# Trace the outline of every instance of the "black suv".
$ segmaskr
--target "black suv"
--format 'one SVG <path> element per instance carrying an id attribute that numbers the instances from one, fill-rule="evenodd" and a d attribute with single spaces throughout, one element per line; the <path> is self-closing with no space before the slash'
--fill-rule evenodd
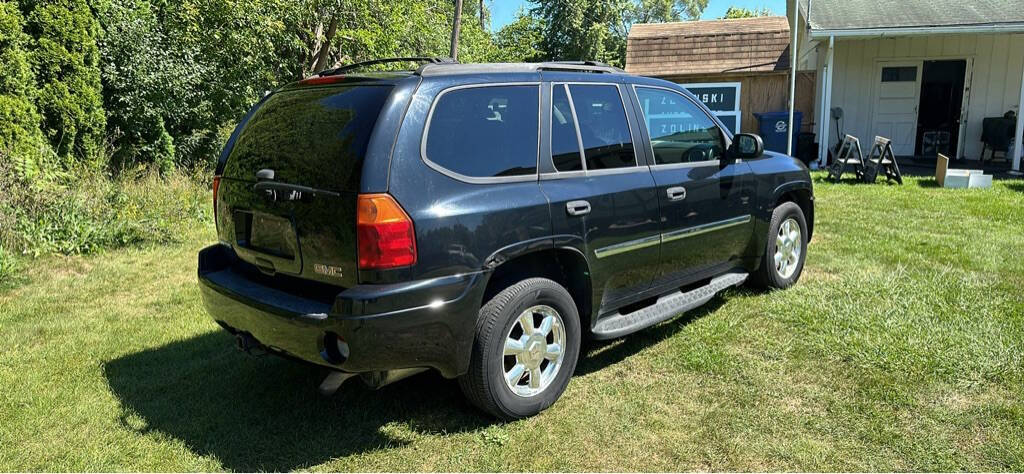
<path id="1" fill-rule="evenodd" d="M 807 168 L 794 158 L 764 151 L 759 136 L 732 133 L 700 102 L 676 83 L 631 75 L 599 63 L 463 64 L 429 60 L 415 71 L 358 73 L 359 65 L 325 73 L 282 88 L 255 105 L 231 136 L 221 156 L 214 181 L 214 205 L 219 243 L 200 251 L 199 278 L 207 311 L 247 349 L 255 348 L 332 368 L 320 390 L 331 393 L 347 378 L 357 374 L 375 388 L 421 370 L 433 369 L 459 382 L 469 401 L 503 420 L 531 416 L 551 405 L 566 388 L 580 354 L 581 338 L 617 338 L 672 318 L 711 299 L 717 292 L 749 281 L 761 287 L 787 288 L 799 278 L 813 228 L 813 191 Z"/>

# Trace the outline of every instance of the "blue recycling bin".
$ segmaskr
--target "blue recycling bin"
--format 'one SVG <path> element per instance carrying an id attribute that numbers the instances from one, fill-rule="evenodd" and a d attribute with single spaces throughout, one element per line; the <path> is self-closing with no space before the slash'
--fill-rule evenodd
<path id="1" fill-rule="evenodd" d="M 754 113 L 759 122 L 759 133 L 762 138 L 766 150 L 782 153 L 786 153 L 787 145 L 787 132 L 789 132 L 789 111 L 779 111 L 781 112 Z M 802 113 L 799 111 L 794 111 L 794 128 L 792 132 L 793 140 L 793 151 L 796 151 L 797 138 L 802 122 Z"/>

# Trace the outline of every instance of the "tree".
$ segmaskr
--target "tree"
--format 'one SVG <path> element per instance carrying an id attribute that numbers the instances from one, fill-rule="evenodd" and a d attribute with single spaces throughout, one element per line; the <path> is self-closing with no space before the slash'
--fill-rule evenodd
<path id="1" fill-rule="evenodd" d="M 544 25 L 538 17 L 529 14 L 521 8 L 517 13 L 515 20 L 501 28 L 494 36 L 494 43 L 498 54 L 489 59 L 496 62 L 529 62 L 540 61 L 546 57 L 542 47 Z"/>
<path id="2" fill-rule="evenodd" d="M 0 71 L 4 71 L 0 76 L 0 161 L 11 162 L 22 177 L 32 178 L 44 165 L 43 161 L 52 154 L 48 144 L 41 130 L 41 117 L 34 103 L 38 91 L 34 74 L 30 66 L 28 48 L 31 38 L 23 32 L 24 20 L 17 6 L 10 2 L 2 2 L 0 6 Z"/>
<path id="3" fill-rule="evenodd" d="M 32 39 L 28 58 L 34 72 L 38 90 L 35 103 L 42 117 L 43 132 L 65 167 L 80 162 L 95 166 L 101 165 L 105 127 L 105 117 L 102 101 L 99 56 L 97 41 L 101 31 L 92 9 L 86 0 L 52 0 L 36 2 L 23 1 L 22 10 L 25 14 L 24 30 Z"/>
<path id="4" fill-rule="evenodd" d="M 740 7 L 730 6 L 722 18 L 725 19 L 731 19 L 748 18 L 770 16 L 774 13 L 769 8 L 765 7 L 753 10 Z"/>
<path id="5" fill-rule="evenodd" d="M 540 18 L 544 26 L 542 35 L 541 50 L 545 51 L 548 59 L 561 60 L 597 60 L 620 66 L 624 64 L 627 35 L 633 23 L 674 21 L 699 18 L 707 4 L 707 0 L 532 0 L 531 14 Z"/>
<path id="6" fill-rule="evenodd" d="M 631 14 L 631 23 L 656 23 L 699 19 L 708 4 L 708 0 L 639 0 L 634 3 Z"/>

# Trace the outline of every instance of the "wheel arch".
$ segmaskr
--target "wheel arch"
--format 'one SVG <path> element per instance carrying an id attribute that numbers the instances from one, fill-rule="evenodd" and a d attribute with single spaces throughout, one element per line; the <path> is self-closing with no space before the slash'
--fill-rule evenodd
<path id="1" fill-rule="evenodd" d="M 814 223 L 814 198 L 812 186 L 809 182 L 797 181 L 788 183 L 778 187 L 773 194 L 772 205 L 769 209 L 769 213 L 783 203 L 788 202 L 792 202 L 798 205 L 803 213 L 807 224 L 808 236 L 808 242 L 813 237 Z"/>
<path id="2" fill-rule="evenodd" d="M 581 251 L 571 246 L 558 247 L 536 248 L 528 251 L 518 252 L 503 259 L 488 259 L 489 275 L 485 285 L 482 301 L 483 305 L 502 290 L 524 279 L 536 277 L 547 278 L 565 287 L 574 300 L 579 314 L 581 327 L 585 332 L 590 330 L 592 319 L 592 287 L 588 262 Z"/>

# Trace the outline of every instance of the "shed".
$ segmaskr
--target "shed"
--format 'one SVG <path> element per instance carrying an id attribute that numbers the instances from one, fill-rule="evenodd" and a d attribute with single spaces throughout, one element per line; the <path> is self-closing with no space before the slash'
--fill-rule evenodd
<path id="1" fill-rule="evenodd" d="M 782 111 L 788 108 L 790 56 L 790 28 L 786 17 L 770 16 L 756 18 L 662 23 L 633 25 L 628 37 L 625 68 L 627 72 L 666 79 L 686 86 L 713 109 L 727 125 L 731 125 L 730 118 L 734 114 L 743 132 L 757 132 L 755 113 Z M 796 108 L 806 113 L 805 129 L 811 129 L 815 80 L 813 70 L 798 75 L 800 90 L 808 92 L 797 94 Z M 723 90 L 734 92 L 739 97 L 732 114 L 713 102 Z"/>

